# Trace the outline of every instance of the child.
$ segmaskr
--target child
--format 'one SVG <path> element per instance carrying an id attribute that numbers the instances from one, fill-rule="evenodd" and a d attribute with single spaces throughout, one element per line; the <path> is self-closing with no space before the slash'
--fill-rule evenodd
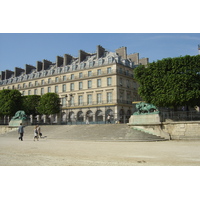
<path id="1" fill-rule="evenodd" d="M 38 142 L 38 140 L 39 140 L 37 128 L 37 126 L 35 126 L 34 133 L 34 142 L 36 138 Z"/>

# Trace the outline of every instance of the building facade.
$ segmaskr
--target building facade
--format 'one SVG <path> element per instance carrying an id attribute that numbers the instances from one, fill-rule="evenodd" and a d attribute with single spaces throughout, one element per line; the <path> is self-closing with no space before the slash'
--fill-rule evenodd
<path id="1" fill-rule="evenodd" d="M 146 65 L 148 62 L 148 58 L 139 59 L 139 53 L 127 55 L 127 47 L 122 47 L 113 52 L 106 51 L 102 46 L 98 45 L 97 48 L 96 53 L 88 53 L 82 50 L 79 50 L 79 55 L 77 58 L 65 53 L 63 57 L 57 55 L 55 63 L 47 60 L 37 61 L 36 66 L 25 65 L 25 69 L 15 67 L 14 71 L 7 70 L 1 72 L 0 85 L 0 90 L 7 89 L 17 89 L 24 95 L 42 95 L 49 92 L 54 92 L 58 94 L 61 100 L 62 111 L 60 114 L 53 116 L 38 116 L 37 122 L 39 122 L 70 123 L 74 122 L 79 123 L 85 123 L 87 117 L 90 123 L 94 122 L 101 123 L 106 122 L 107 116 L 110 115 L 111 119 L 126 123 L 133 111 L 132 102 L 140 100 L 137 90 L 138 89 L 138 85 L 134 79 L 133 72 L 134 68 L 141 64 Z"/>

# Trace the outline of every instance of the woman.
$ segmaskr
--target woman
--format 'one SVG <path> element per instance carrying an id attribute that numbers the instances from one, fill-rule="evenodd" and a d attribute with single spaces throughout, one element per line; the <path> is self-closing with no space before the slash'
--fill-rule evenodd
<path id="1" fill-rule="evenodd" d="M 36 138 L 38 142 L 38 140 L 39 140 L 37 128 L 37 126 L 35 126 L 34 131 L 34 142 Z"/>

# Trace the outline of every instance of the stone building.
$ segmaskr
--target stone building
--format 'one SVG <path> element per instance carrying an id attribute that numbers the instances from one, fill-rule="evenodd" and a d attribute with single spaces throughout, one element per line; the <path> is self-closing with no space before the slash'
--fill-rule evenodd
<path id="1" fill-rule="evenodd" d="M 146 65 L 148 62 L 148 58 L 139 59 L 139 53 L 127 55 L 127 47 L 122 47 L 113 52 L 106 51 L 102 46 L 98 45 L 95 53 L 88 53 L 80 49 L 78 57 L 74 57 L 65 53 L 63 57 L 57 55 L 55 63 L 47 60 L 37 61 L 36 66 L 26 65 L 24 69 L 16 67 L 14 71 L 7 70 L 1 72 L 0 83 L 0 90 L 5 89 L 17 89 L 24 95 L 42 95 L 49 92 L 54 92 L 58 94 L 61 99 L 62 112 L 60 114 L 53 116 L 38 116 L 38 121 L 60 123 L 76 122 L 77 123 L 84 123 L 87 116 L 91 124 L 92 122 L 105 123 L 107 116 L 110 115 L 112 120 L 119 120 L 123 123 L 127 122 L 133 111 L 132 102 L 140 100 L 137 92 L 138 86 L 134 79 L 133 72 L 134 67 L 136 67 L 141 64 Z"/>

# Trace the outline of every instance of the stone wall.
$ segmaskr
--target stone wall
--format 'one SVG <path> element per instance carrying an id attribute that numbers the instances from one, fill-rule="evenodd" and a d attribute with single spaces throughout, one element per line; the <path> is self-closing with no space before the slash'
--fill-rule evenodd
<path id="1" fill-rule="evenodd" d="M 180 121 L 176 122 L 172 121 L 164 122 L 160 122 L 160 117 L 158 114 L 154 114 L 148 115 L 149 114 L 145 114 L 143 115 L 132 115 L 129 120 L 129 124 L 128 124 L 131 128 L 145 132 L 154 135 L 163 137 L 166 139 L 179 140 L 186 139 L 190 139 L 194 140 L 196 139 L 200 139 L 200 121 Z"/>
<path id="2" fill-rule="evenodd" d="M 200 121 L 182 121 L 180 122 L 163 122 L 161 126 L 163 131 L 169 133 L 172 140 L 175 139 L 181 140 L 182 139 L 200 139 Z"/>
<path id="3" fill-rule="evenodd" d="M 11 131 L 19 129 L 17 128 L 12 128 L 5 125 L 1 125 L 0 128 L 0 134 L 4 134 Z"/>

